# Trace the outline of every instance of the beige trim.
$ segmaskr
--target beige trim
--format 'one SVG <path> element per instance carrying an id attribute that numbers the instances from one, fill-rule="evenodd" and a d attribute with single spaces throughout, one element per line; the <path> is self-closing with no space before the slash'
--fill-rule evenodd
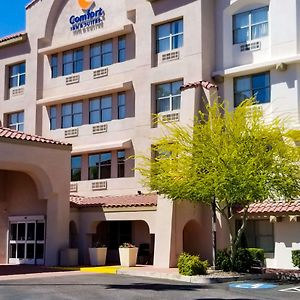
<path id="1" fill-rule="evenodd" d="M 90 44 L 113 38 L 122 35 L 130 33 L 133 31 L 133 26 L 132 24 L 128 24 L 121 27 L 116 28 L 114 31 L 106 31 L 108 32 L 103 31 L 96 37 L 95 37 L 88 39 L 84 39 L 84 38 L 79 41 L 75 43 L 69 44 L 64 43 L 55 45 L 49 47 L 43 48 L 38 51 L 39 54 L 43 54 L 47 55 L 52 54 L 57 52 L 61 52 L 72 49 L 84 46 Z"/>
<path id="2" fill-rule="evenodd" d="M 132 146 L 132 142 L 133 141 L 129 140 L 117 141 L 109 143 L 102 143 L 85 146 L 77 146 L 73 147 L 72 155 L 77 154 L 86 153 L 86 152 L 90 153 L 95 152 L 100 152 L 106 150 L 125 149 L 130 149 Z"/>
<path id="3" fill-rule="evenodd" d="M 116 93 L 129 90 L 132 89 L 132 81 L 127 82 L 115 84 L 114 85 L 106 86 L 105 88 L 101 86 L 97 89 L 85 90 L 80 89 L 79 92 L 77 92 L 70 94 L 61 95 L 53 97 L 46 98 L 38 100 L 37 103 L 39 105 L 52 105 L 62 103 L 68 101 L 74 101 L 91 98 L 93 97 L 105 95 L 109 93 Z"/>
<path id="4" fill-rule="evenodd" d="M 297 56 L 289 57 L 284 57 L 273 60 L 266 61 L 259 63 L 253 64 L 249 64 L 235 67 L 222 70 L 219 70 L 212 73 L 212 76 L 218 76 L 216 75 L 227 77 L 231 77 L 254 73 L 257 72 L 264 71 L 272 69 L 275 69 L 278 64 L 282 64 L 283 63 L 287 65 L 300 62 L 300 55 L 295 55 Z"/>

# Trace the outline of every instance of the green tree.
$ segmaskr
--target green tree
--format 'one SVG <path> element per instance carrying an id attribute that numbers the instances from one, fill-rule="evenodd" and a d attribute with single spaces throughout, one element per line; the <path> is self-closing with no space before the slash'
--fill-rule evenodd
<path id="1" fill-rule="evenodd" d="M 226 109 L 226 105 L 217 103 L 207 107 L 206 112 L 200 112 L 193 126 L 184 126 L 177 123 L 169 123 L 159 122 L 165 134 L 153 144 L 154 157 L 140 156 L 141 160 L 137 168 L 143 176 L 144 182 L 150 189 L 166 196 L 174 201 L 184 200 L 211 205 L 212 199 L 216 199 L 216 208 L 226 221 L 230 234 L 231 259 L 234 259 L 242 234 L 245 229 L 249 204 L 256 202 L 261 202 L 267 200 L 292 200 L 300 195 L 300 153 L 294 142 L 297 132 L 288 131 L 279 119 L 266 122 L 261 108 L 248 99 L 231 112 Z M 243 206 L 242 224 L 236 235 L 234 225 L 235 209 L 236 205 Z"/>

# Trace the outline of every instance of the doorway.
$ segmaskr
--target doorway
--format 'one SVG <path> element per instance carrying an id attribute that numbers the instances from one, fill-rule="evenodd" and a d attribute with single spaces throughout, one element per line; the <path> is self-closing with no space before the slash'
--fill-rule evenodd
<path id="1" fill-rule="evenodd" d="M 45 220 L 41 219 L 37 219 L 23 220 L 27 217 L 25 217 L 19 220 L 10 220 L 9 225 L 9 232 L 8 255 L 9 258 L 8 261 L 9 264 L 24 264 L 39 265 L 43 265 L 45 261 L 44 259 L 45 247 Z"/>

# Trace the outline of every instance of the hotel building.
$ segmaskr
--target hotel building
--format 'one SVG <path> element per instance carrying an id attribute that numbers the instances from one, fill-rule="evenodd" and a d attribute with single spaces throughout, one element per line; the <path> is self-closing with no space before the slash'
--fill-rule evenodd
<path id="1" fill-rule="evenodd" d="M 140 154 L 151 155 L 151 145 L 162 133 L 162 128 L 153 122 L 153 114 L 159 114 L 167 121 L 191 124 L 196 113 L 203 106 L 203 100 L 218 96 L 216 85 L 204 83 L 209 80 L 217 85 L 220 96 L 228 100 L 232 109 L 246 97 L 254 95 L 270 117 L 290 117 L 290 127 L 299 128 L 299 53 L 300 39 L 298 27 L 300 8 L 296 0 L 287 0 L 284 11 L 279 0 L 191 0 L 121 0 L 117 1 L 35 0 L 26 6 L 26 31 L 0 39 L 0 121 L 3 127 L 26 132 L 33 140 L 35 135 L 64 142 L 65 152 L 72 143 L 71 158 L 67 165 L 60 160 L 49 163 L 50 156 L 46 150 L 36 161 L 36 165 L 56 167 L 55 184 L 61 184 L 71 172 L 71 184 L 65 184 L 71 193 L 71 197 L 55 192 L 58 201 L 71 206 L 64 209 L 64 218 L 57 220 L 56 238 L 50 231 L 57 210 L 45 209 L 51 200 L 49 195 L 31 197 L 33 211 L 21 208 L 27 206 L 27 198 L 22 199 L 23 190 L 19 189 L 17 200 L 8 193 L 0 197 L 0 221 L 7 226 L 0 233 L 1 244 L 0 249 L 0 263 L 42 263 L 53 265 L 60 263 L 58 253 L 65 248 L 79 248 L 79 264 L 89 264 L 88 248 L 98 243 L 108 245 L 108 263 L 118 262 L 117 247 L 124 242 L 131 242 L 140 247 L 139 262 L 164 267 L 175 266 L 178 255 L 183 251 L 200 254 L 202 258 L 212 260 L 210 208 L 184 202 L 175 204 L 146 190 L 141 183 L 141 176 L 134 169 L 137 163 L 131 156 Z M 299 207 L 292 211 L 265 211 L 260 207 L 250 215 L 249 245 L 266 248 L 268 254 L 267 265 L 273 267 L 291 267 L 291 249 L 300 248 L 300 241 L 297 237 Z M 10 158 L 7 152 L 5 156 L 0 156 L 0 177 L 14 176 L 30 178 L 33 190 L 39 188 L 39 181 L 28 169 L 1 163 Z M 228 246 L 228 236 L 220 218 L 217 229 L 218 249 Z M 43 254 L 36 245 L 43 242 L 37 239 L 37 224 L 40 219 L 45 223 Z M 279 241 L 283 235 L 293 243 L 292 247 Z M 52 249 L 47 249 L 57 237 L 62 241 Z M 278 259 L 283 253 L 288 258 L 283 262 Z M 20 207 L 16 212 L 5 207 Z M 42 200 L 46 206 L 38 208 Z M 13 136 L 8 142 L 16 141 Z M 6 190 L 15 188 L 7 185 Z M 27 233 L 33 231 L 33 237 Z"/>

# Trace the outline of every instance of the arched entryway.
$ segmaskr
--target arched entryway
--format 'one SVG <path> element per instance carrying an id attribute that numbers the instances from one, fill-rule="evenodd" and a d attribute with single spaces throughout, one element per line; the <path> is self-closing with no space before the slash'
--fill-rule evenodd
<path id="1" fill-rule="evenodd" d="M 45 264 L 45 245 L 46 241 L 45 234 L 45 217 L 47 213 L 47 200 L 43 200 L 39 199 L 37 186 L 33 179 L 27 174 L 23 172 L 4 170 L 0 170 L 0 259 L 0 263 L 21 264 Z"/>
<path id="2" fill-rule="evenodd" d="M 196 221 L 194 220 L 190 220 L 185 226 L 183 230 L 183 251 L 190 254 L 195 255 L 201 255 L 201 244 L 206 242 L 201 239 L 201 228 L 200 224 Z"/>
<path id="3" fill-rule="evenodd" d="M 139 248 L 138 257 L 137 263 L 144 264 L 153 264 L 154 242 L 154 235 L 150 234 L 149 228 L 148 224 L 144 221 L 140 220 L 134 221 L 126 220 L 124 221 L 103 221 L 98 224 L 96 228 L 96 233 L 92 235 L 92 244 L 94 247 L 98 245 L 104 245 L 108 248 L 107 255 L 106 264 L 119 264 L 119 254 L 118 250 L 119 246 L 125 243 L 130 243 L 134 245 Z"/>

